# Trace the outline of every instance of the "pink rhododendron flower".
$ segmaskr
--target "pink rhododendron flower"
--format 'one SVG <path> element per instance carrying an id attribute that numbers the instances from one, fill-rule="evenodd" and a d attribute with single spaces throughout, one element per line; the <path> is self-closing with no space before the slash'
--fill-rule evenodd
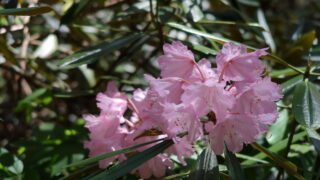
<path id="1" fill-rule="evenodd" d="M 90 133 L 89 135 L 90 141 L 85 142 L 85 147 L 90 150 L 90 156 L 95 156 L 120 149 L 125 147 L 124 140 L 125 137 L 128 132 L 127 126 L 121 126 L 120 123 L 125 121 L 123 115 L 127 106 L 127 102 L 123 99 L 125 95 L 123 95 L 113 88 L 112 82 L 108 84 L 108 87 L 112 87 L 104 94 L 100 93 L 97 96 L 97 106 L 101 109 L 100 115 L 96 116 L 92 115 L 84 115 L 84 118 L 87 122 L 85 126 L 89 129 Z M 111 163 L 115 158 L 125 159 L 124 155 L 119 155 L 100 161 L 100 167 L 105 167 Z M 108 94 L 115 97 L 113 98 L 107 95 Z"/>
<path id="2" fill-rule="evenodd" d="M 254 142 L 255 139 L 259 132 L 259 128 L 257 127 L 257 123 L 254 122 L 255 120 L 246 115 L 234 114 L 229 114 L 225 120 L 214 125 L 212 122 L 206 123 L 206 129 L 209 133 L 210 142 L 212 146 L 213 151 L 217 154 L 223 154 L 224 144 L 228 145 L 227 146 L 228 150 L 235 153 L 240 151 L 243 147 L 243 144 L 246 143 L 246 144 Z"/>
<path id="3" fill-rule="evenodd" d="M 222 154 L 225 146 L 234 153 L 241 151 L 244 145 L 254 142 L 258 136 L 267 132 L 269 126 L 277 119 L 278 115 L 275 102 L 281 98 L 281 87 L 271 81 L 269 77 L 261 77 L 265 65 L 259 60 L 260 56 L 266 55 L 266 48 L 249 53 L 245 46 L 232 43 L 226 43 L 216 57 L 217 68 L 212 68 L 209 60 L 203 59 L 197 63 L 192 52 L 182 43 L 176 41 L 171 44 L 165 44 L 163 48 L 165 54 L 158 58 L 161 71 L 161 77 L 157 78 L 148 75 L 144 75 L 150 86 L 144 90 L 136 89 L 131 99 L 119 92 L 114 82 L 110 82 L 106 92 L 97 94 L 97 105 L 100 110 L 99 115 L 84 115 L 89 133 L 90 140 L 85 143 L 85 147 L 90 150 L 90 156 L 95 156 L 127 147 L 159 139 L 172 139 L 174 144 L 165 150 L 165 154 L 159 154 L 132 171 L 144 178 L 149 178 L 153 177 L 160 178 L 164 176 L 167 168 L 174 167 L 169 157 L 174 154 L 182 164 L 187 165 L 183 158 L 190 157 L 194 152 L 193 143 L 202 138 L 209 142 L 216 154 Z M 119 155 L 100 161 L 100 167 L 106 167 L 116 160 L 122 161 L 126 159 L 126 155 Z M 157 144 L 155 143 L 133 150 L 135 153 L 143 151 Z M 208 136 L 203 136 L 206 131 Z"/>
<path id="4" fill-rule="evenodd" d="M 264 65 L 259 59 L 260 56 L 267 55 L 267 48 L 258 50 L 247 54 L 247 48 L 242 45 L 237 45 L 233 43 L 224 43 L 222 50 L 218 54 L 216 59 L 217 63 L 217 70 L 220 74 L 219 81 L 223 79 L 227 81 L 231 80 L 234 81 L 252 81 L 256 80 L 260 76 L 264 69 Z"/>
<path id="5" fill-rule="evenodd" d="M 199 118 L 207 114 L 211 111 L 215 112 L 218 119 L 222 119 L 228 111 L 228 108 L 231 108 L 234 103 L 234 96 L 229 92 L 224 89 L 225 84 L 220 83 L 216 82 L 217 81 L 213 79 L 209 79 L 204 82 L 199 82 L 189 85 L 184 86 L 185 92 L 182 96 L 182 100 L 184 104 L 190 103 L 194 108 Z"/>

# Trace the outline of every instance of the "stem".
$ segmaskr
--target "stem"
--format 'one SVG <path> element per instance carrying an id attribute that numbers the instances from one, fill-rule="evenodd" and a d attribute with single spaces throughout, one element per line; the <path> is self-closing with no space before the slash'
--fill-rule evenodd
<path id="1" fill-rule="evenodd" d="M 155 16 L 155 14 L 153 12 L 153 7 L 152 0 L 149 0 L 150 8 L 150 12 L 152 20 L 152 21 L 157 29 L 158 29 L 158 33 L 161 44 L 161 48 L 163 46 L 164 42 L 163 32 L 162 29 L 161 25 L 157 19 L 157 17 L 156 17 L 158 15 L 158 1 L 156 1 L 156 16 Z"/>
<path id="2" fill-rule="evenodd" d="M 290 148 L 292 143 L 293 137 L 295 133 L 295 130 L 298 124 L 297 123 L 295 119 L 293 119 L 293 120 L 290 127 L 290 134 L 288 140 L 287 146 L 285 151 L 284 158 L 287 158 L 290 151 Z M 283 179 L 282 178 L 284 170 L 281 167 L 280 169 L 277 176 L 277 180 Z"/>

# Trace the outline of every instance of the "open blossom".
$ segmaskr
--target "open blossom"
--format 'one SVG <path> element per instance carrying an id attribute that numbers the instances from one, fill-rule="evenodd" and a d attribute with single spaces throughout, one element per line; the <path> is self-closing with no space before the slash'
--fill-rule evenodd
<path id="1" fill-rule="evenodd" d="M 257 136 L 267 132 L 269 125 L 275 122 L 278 116 L 275 102 L 281 98 L 281 87 L 275 83 L 268 77 L 260 77 L 265 67 L 259 57 L 267 54 L 266 49 L 262 49 L 248 53 L 245 46 L 232 43 L 226 43 L 216 57 L 217 61 L 217 68 L 212 68 L 209 60 L 203 58 L 197 63 L 192 52 L 180 42 L 175 41 L 171 44 L 165 44 L 163 48 L 165 54 L 158 58 L 161 71 L 161 77 L 157 78 L 148 75 L 144 75 L 150 86 L 144 90 L 136 89 L 131 99 L 119 92 L 114 83 L 110 81 L 106 92 L 97 94 L 97 105 L 100 110 L 99 115 L 85 115 L 86 125 L 90 132 L 90 140 L 85 143 L 85 147 L 90 150 L 90 156 L 96 156 L 108 152 L 159 139 L 172 139 L 174 144 L 165 150 L 165 154 L 159 154 L 131 172 L 139 175 L 143 178 L 149 178 L 153 176 L 157 178 L 164 176 L 167 168 L 174 167 L 170 159 L 170 155 L 176 155 L 181 164 L 186 165 L 184 158 L 193 155 L 193 142 L 205 138 L 204 132 L 208 133 L 207 140 L 216 154 L 222 154 L 225 146 L 234 153 L 241 151 L 244 145 L 254 142 Z M 100 161 L 100 167 L 106 167 L 116 159 L 122 161 L 126 159 L 127 155 L 119 155 Z M 134 153 L 144 151 L 157 143 L 155 143 L 133 150 Z M 208 117 L 206 122 L 200 121 L 204 116 Z"/>
<path id="2" fill-rule="evenodd" d="M 246 46 L 241 45 L 237 45 L 233 43 L 227 43 L 223 45 L 223 49 L 217 54 L 216 62 L 217 60 L 217 70 L 220 74 L 219 81 L 223 79 L 227 81 L 231 80 L 234 81 L 253 81 L 260 77 L 264 69 L 264 64 L 259 59 L 260 56 L 267 55 L 266 49 L 261 49 L 247 54 L 247 50 Z"/>
<path id="3" fill-rule="evenodd" d="M 114 85 L 111 81 L 108 85 L 108 91 L 105 93 L 99 93 L 97 96 L 97 105 L 101 110 L 100 114 L 96 116 L 92 115 L 84 115 L 84 118 L 87 122 L 85 126 L 90 131 L 89 138 L 90 136 L 90 141 L 85 142 L 85 147 L 90 150 L 90 156 L 95 156 L 121 149 L 125 147 L 124 139 L 128 131 L 127 127 L 119 124 L 124 121 L 125 121 L 123 115 L 127 107 L 127 101 L 125 100 L 125 96 L 116 90 L 115 83 Z M 120 155 L 118 156 L 114 156 L 107 159 L 103 160 L 99 163 L 100 167 L 106 167 L 116 159 L 125 159 L 124 155 Z"/>

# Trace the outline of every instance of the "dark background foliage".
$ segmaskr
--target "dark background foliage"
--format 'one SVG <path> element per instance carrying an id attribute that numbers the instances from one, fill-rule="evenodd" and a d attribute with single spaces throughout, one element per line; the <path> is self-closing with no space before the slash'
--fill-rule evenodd
<path id="1" fill-rule="evenodd" d="M 88 113 L 94 114 L 98 112 L 95 103 L 95 94 L 104 90 L 109 79 L 116 81 L 121 91 L 129 93 L 135 88 L 145 88 L 146 84 L 142 74 L 160 75 L 156 59 L 162 52 L 162 45 L 173 40 L 183 41 L 195 54 L 198 58 L 207 58 L 214 64 L 214 58 L 222 43 L 233 40 L 255 48 L 268 47 L 273 57 L 265 57 L 267 68 L 265 74 L 271 76 L 276 83 L 283 83 L 285 98 L 279 103 L 280 118 L 267 135 L 257 141 L 256 148 L 248 146 L 237 155 L 247 179 L 297 178 L 294 173 L 287 172 L 285 166 L 279 162 L 279 157 L 289 160 L 298 173 L 307 179 L 319 179 L 320 158 L 315 148 L 319 147 L 320 138 L 316 131 L 318 126 L 305 127 L 305 112 L 294 105 L 304 104 L 310 108 L 307 114 L 315 115 L 314 122 L 319 122 L 320 104 L 319 94 L 320 28 L 320 1 L 314 0 L 157 0 L 45 0 L 2 0 L 0 7 L 0 178 L 13 179 L 58 179 L 64 177 L 75 179 L 92 173 L 98 170 L 96 165 L 88 166 L 86 170 L 77 171 L 78 168 L 61 168 L 71 163 L 87 158 L 87 153 L 82 144 L 87 138 L 88 133 L 84 126 L 85 122 L 81 115 Z M 188 167 L 177 166 L 174 170 L 168 170 L 168 179 L 188 178 L 189 171 L 196 163 L 198 157 L 187 159 Z M 226 167 L 231 165 L 224 166 L 225 158 L 218 156 L 220 177 L 229 178 Z M 257 147 L 264 146 L 267 152 L 273 152 L 278 156 L 266 158 L 266 153 Z M 302 79 L 308 79 L 312 84 L 301 85 Z M 126 175 L 124 179 L 135 179 L 134 175 Z M 300 88 L 293 88 L 300 82 Z M 197 152 L 201 152 L 202 147 L 198 147 Z M 177 177 L 170 175 L 177 173 Z"/>

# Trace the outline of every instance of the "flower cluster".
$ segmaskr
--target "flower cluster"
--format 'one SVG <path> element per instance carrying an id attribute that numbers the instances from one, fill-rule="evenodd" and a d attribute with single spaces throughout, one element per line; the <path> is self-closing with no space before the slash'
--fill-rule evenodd
<path id="1" fill-rule="evenodd" d="M 90 156 L 95 156 L 153 140 L 164 138 L 173 139 L 174 145 L 167 149 L 165 154 L 159 154 L 138 168 L 133 172 L 138 172 L 142 178 L 148 178 L 152 176 L 159 177 L 164 175 L 167 166 L 172 167 L 173 163 L 169 160 L 170 155 L 176 155 L 181 163 L 185 164 L 183 158 L 191 156 L 193 152 L 192 144 L 196 141 L 205 137 L 204 133 L 208 135 L 208 142 L 216 154 L 222 154 L 225 145 L 231 152 L 238 152 L 242 149 L 244 144 L 252 143 L 258 135 L 266 133 L 270 124 L 274 123 L 278 115 L 275 102 L 281 98 L 281 87 L 271 81 L 270 77 L 261 77 L 265 67 L 259 57 L 267 54 L 266 49 L 262 49 L 248 53 L 246 47 L 232 43 L 226 43 L 216 57 L 217 67 L 211 69 L 211 64 L 206 58 L 196 62 L 193 53 L 181 43 L 176 41 L 171 44 L 165 44 L 163 48 L 164 54 L 157 59 L 161 69 L 161 78 L 156 78 L 144 75 L 150 86 L 146 90 L 136 89 L 131 98 L 119 92 L 113 82 L 109 83 L 106 92 L 97 95 L 97 105 L 101 111 L 98 116 L 88 115 L 83 116 L 87 122 L 86 126 L 90 132 L 90 140 L 84 144 L 90 151 Z M 127 158 L 123 154 L 100 161 L 100 167 L 106 167 L 116 159 L 121 161 Z M 136 150 L 143 151 L 153 145 L 148 145 Z M 178 136 L 184 133 L 188 135 Z"/>

